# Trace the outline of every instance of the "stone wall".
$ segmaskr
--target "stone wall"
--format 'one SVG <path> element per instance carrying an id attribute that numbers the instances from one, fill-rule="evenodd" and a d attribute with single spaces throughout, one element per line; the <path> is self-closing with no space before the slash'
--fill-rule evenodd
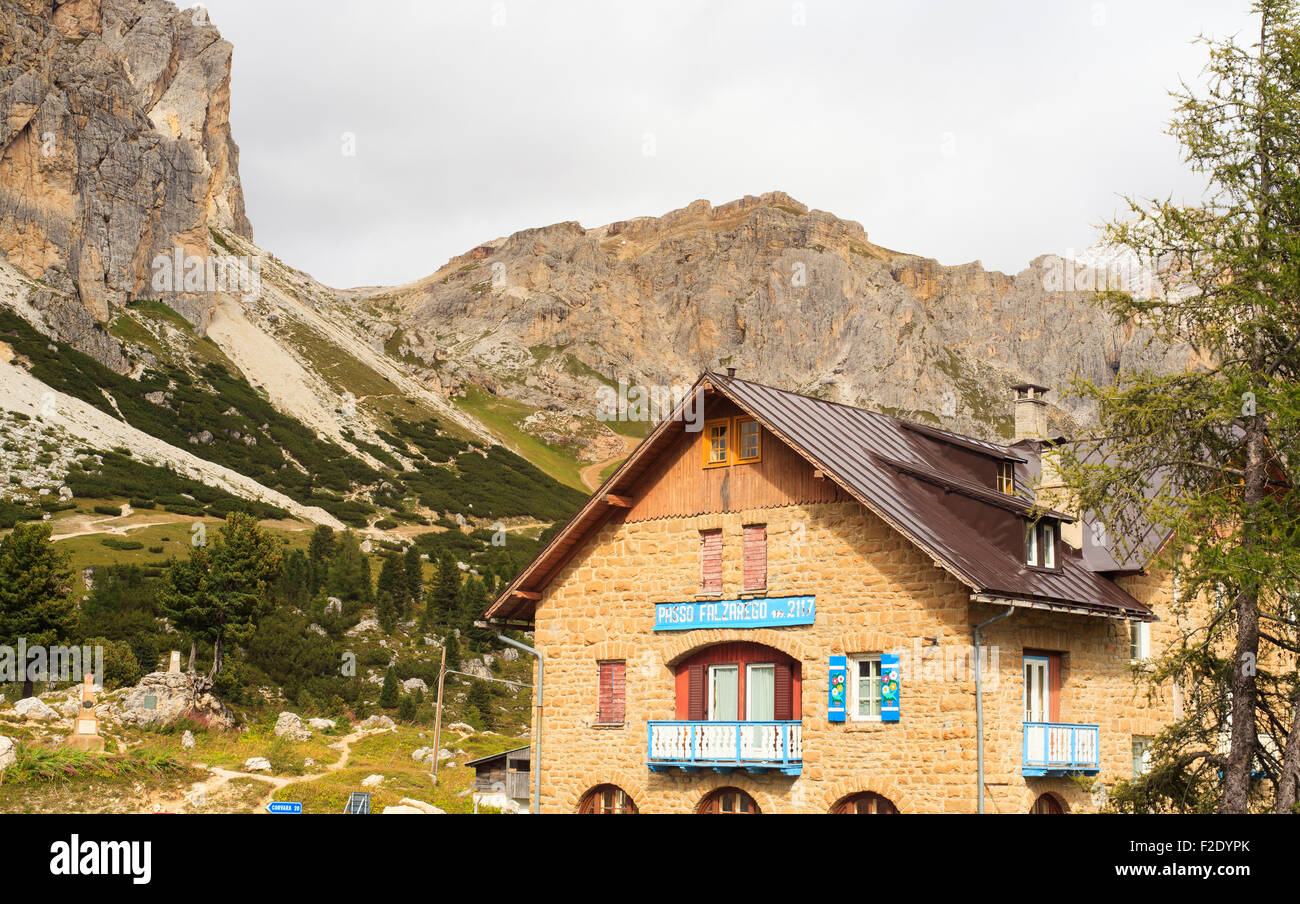
<path id="1" fill-rule="evenodd" d="M 641 812 L 691 812 L 714 787 L 736 786 L 751 794 L 764 812 L 826 812 L 842 797 L 862 790 L 883 794 L 903 812 L 973 812 L 976 808 L 975 700 L 970 626 L 1001 610 L 969 602 L 969 590 L 858 503 L 829 503 L 604 526 L 552 581 L 536 611 L 536 642 L 547 658 L 542 763 L 543 812 L 575 812 L 583 795 L 597 784 L 616 783 L 632 796 Z M 1131 774 L 1131 735 L 1154 735 L 1172 706 L 1167 695 L 1151 704 L 1128 666 L 1128 624 L 1110 619 L 1020 609 L 985 634 L 992 651 L 985 689 L 987 810 L 1026 813 L 1039 793 L 1053 792 L 1069 811 L 1094 810 L 1104 799 L 1103 784 Z M 696 648 L 734 639 L 765 643 L 802 661 L 803 773 L 797 779 L 778 775 L 651 773 L 646 766 L 646 721 L 675 719 L 673 665 Z M 815 595 L 818 607 L 815 625 L 775 629 L 654 632 L 654 603 L 697 599 L 700 565 L 698 531 L 720 527 L 724 533 L 724 598 L 740 597 L 742 525 L 768 525 L 768 596 Z M 1025 648 L 1062 651 L 1061 721 L 1101 724 L 1102 772 L 1093 791 L 1072 780 L 1021 777 L 1022 653 Z M 830 723 L 826 719 L 829 655 L 861 652 L 899 652 L 904 656 L 900 723 Z M 596 726 L 598 660 L 627 660 L 627 720 L 621 728 Z M 1150 578 L 1138 590 L 1157 602 L 1163 584 Z M 1153 653 L 1165 628 L 1154 626 Z"/>

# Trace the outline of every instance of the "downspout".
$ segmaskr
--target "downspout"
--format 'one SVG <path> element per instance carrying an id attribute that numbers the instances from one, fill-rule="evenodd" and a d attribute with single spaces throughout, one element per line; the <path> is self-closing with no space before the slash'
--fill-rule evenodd
<path id="1" fill-rule="evenodd" d="M 544 657 L 539 650 L 498 633 L 498 640 L 524 651 L 536 657 L 538 663 L 536 693 L 536 714 L 534 719 L 535 731 L 535 748 L 534 761 L 531 765 L 534 778 L 534 798 L 531 812 L 538 815 L 541 811 L 541 768 L 543 697 L 543 675 Z"/>
<path id="2" fill-rule="evenodd" d="M 974 663 L 976 674 L 977 755 L 977 813 L 985 814 L 984 747 L 984 729 L 982 687 L 983 662 L 981 655 L 981 631 L 995 623 L 1012 615 L 1016 608 L 1013 603 L 1003 612 L 975 625 L 973 629 Z"/>

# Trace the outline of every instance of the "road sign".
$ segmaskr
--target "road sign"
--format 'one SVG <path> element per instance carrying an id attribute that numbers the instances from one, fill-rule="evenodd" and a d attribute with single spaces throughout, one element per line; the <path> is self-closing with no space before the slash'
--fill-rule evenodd
<path id="1" fill-rule="evenodd" d="M 276 814 L 302 814 L 302 804 L 299 802 L 270 802 L 266 808 L 269 813 Z"/>
<path id="2" fill-rule="evenodd" d="M 369 792 L 352 792 L 344 812 L 346 814 L 359 814 L 361 815 L 370 814 L 371 810 L 371 796 Z"/>

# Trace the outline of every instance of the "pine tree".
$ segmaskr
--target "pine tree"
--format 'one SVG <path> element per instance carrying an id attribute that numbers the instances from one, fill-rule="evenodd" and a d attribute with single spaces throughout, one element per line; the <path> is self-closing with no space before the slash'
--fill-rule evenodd
<path id="1" fill-rule="evenodd" d="M 407 606 L 413 606 L 421 600 L 423 587 L 423 560 L 419 548 L 413 544 L 407 547 L 404 556 L 404 566 L 406 582 L 406 594 Z"/>
<path id="2" fill-rule="evenodd" d="M 386 709 L 394 709 L 400 704 L 398 685 L 394 669 L 391 665 L 386 672 L 379 699 L 379 706 Z"/>
<path id="3" fill-rule="evenodd" d="M 405 613 L 407 597 L 406 573 L 404 561 L 396 556 L 385 556 L 381 566 L 378 581 L 376 599 L 382 599 L 386 594 L 389 598 L 389 603 L 393 608 L 394 624 Z"/>
<path id="4" fill-rule="evenodd" d="M 313 596 L 325 586 L 330 563 L 335 553 L 335 541 L 333 529 L 325 525 L 318 525 L 313 532 L 308 549 L 309 581 L 310 592 Z"/>
<path id="5" fill-rule="evenodd" d="M 439 560 L 436 573 L 430 587 L 427 597 L 424 625 L 433 626 L 450 631 L 456 622 L 457 596 L 460 588 L 461 580 L 459 568 L 455 559 L 450 552 L 444 552 Z"/>
<path id="6" fill-rule="evenodd" d="M 69 595 L 71 573 L 67 566 L 68 555 L 56 548 L 50 539 L 52 530 L 48 524 L 19 523 L 8 536 L 0 539 L 0 642 L 15 647 L 19 638 L 23 638 L 28 646 L 57 644 L 69 638 L 76 625 L 76 608 Z M 29 662 L 18 663 L 23 670 L 23 697 L 32 696 L 35 676 L 28 670 Z"/>
<path id="7" fill-rule="evenodd" d="M 384 590 L 380 590 L 378 594 L 377 609 L 377 619 L 381 628 L 388 633 L 392 633 L 398 624 L 398 613 L 396 604 L 391 594 Z"/>
<path id="8" fill-rule="evenodd" d="M 1157 291 L 1139 297 L 1120 291 L 1105 291 L 1100 300 L 1125 326 L 1151 330 L 1160 340 L 1189 347 L 1203 364 L 1180 374 L 1121 373 L 1113 386 L 1081 384 L 1078 391 L 1099 407 L 1099 426 L 1062 451 L 1060 466 L 1076 510 L 1093 513 L 1106 538 L 1142 536 L 1149 525 L 1168 538 L 1160 564 L 1177 574 L 1184 606 L 1197 597 L 1211 602 L 1212 618 L 1182 629 L 1150 674 L 1158 681 L 1175 680 L 1190 691 L 1183 717 L 1156 740 L 1151 773 L 1111 797 L 1134 809 L 1206 809 L 1243 814 L 1262 790 L 1251 774 L 1260 769 L 1273 777 L 1278 812 L 1295 808 L 1300 787 L 1300 684 L 1290 663 L 1300 648 L 1300 497 L 1284 473 L 1300 459 L 1300 240 L 1300 17 L 1295 0 L 1261 0 L 1254 6 L 1261 22 L 1258 44 L 1241 48 L 1234 39 L 1211 44 L 1203 97 L 1183 88 L 1170 132 L 1182 143 L 1185 161 L 1208 181 L 1202 204 L 1130 200 L 1130 215 L 1106 230 L 1112 246 L 1148 263 L 1158 279 Z M 1230 725 L 1226 748 L 1220 743 L 1224 725 Z"/>

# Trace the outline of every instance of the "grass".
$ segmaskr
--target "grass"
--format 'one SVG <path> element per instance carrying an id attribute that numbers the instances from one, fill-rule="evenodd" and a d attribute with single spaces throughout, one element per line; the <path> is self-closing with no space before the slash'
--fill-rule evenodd
<path id="1" fill-rule="evenodd" d="M 61 747 L 50 748 L 33 744 L 20 743 L 15 746 L 15 761 L 0 776 L 0 785 L 29 785 L 91 779 L 105 779 L 127 781 L 142 778 L 158 778 L 167 773 L 190 774 L 191 770 L 169 751 L 152 748 L 143 748 L 121 753 L 98 754 Z"/>
<path id="2" fill-rule="evenodd" d="M 493 395 L 475 386 L 469 386 L 461 397 L 456 400 L 457 406 L 475 417 L 486 426 L 509 448 L 534 464 L 557 481 L 573 488 L 582 490 L 581 467 L 572 453 L 546 443 L 521 429 L 518 424 L 536 410 L 520 402 Z"/>

